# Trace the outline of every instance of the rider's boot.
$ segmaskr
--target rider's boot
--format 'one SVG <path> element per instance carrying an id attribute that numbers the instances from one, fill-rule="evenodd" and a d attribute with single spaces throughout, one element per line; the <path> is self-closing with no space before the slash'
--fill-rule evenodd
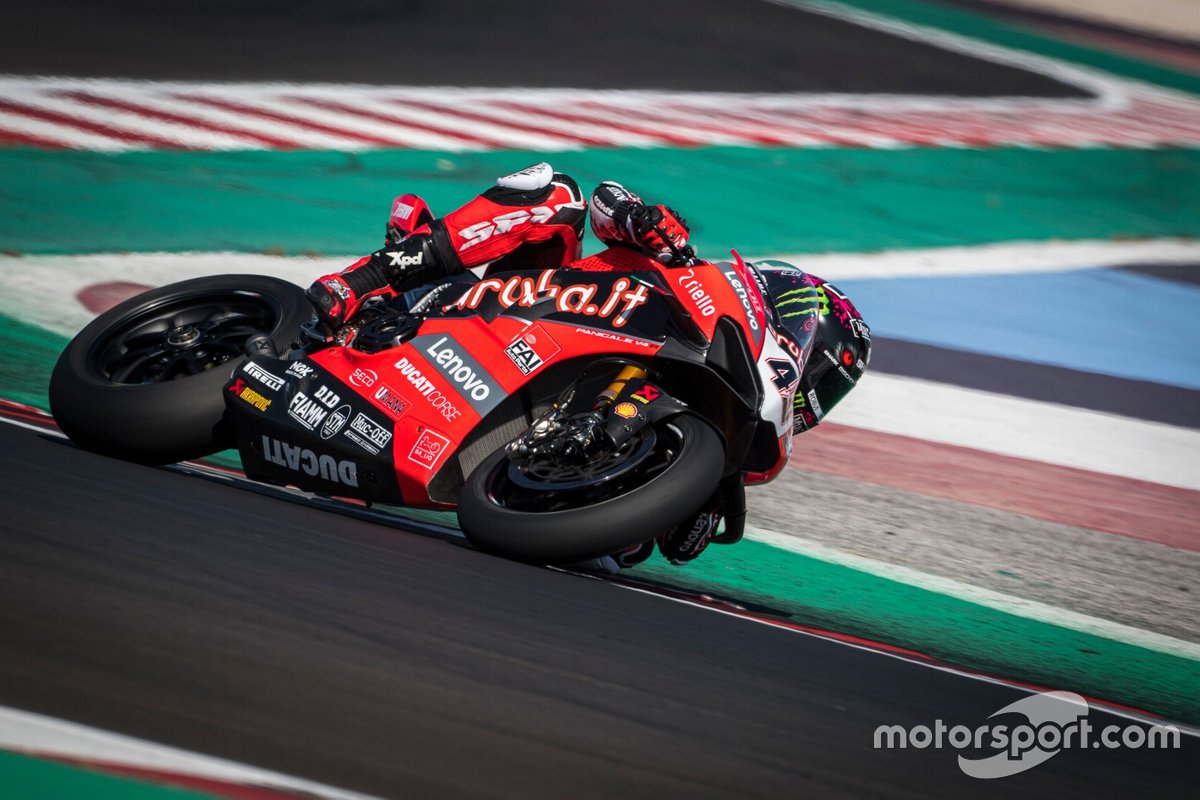
<path id="1" fill-rule="evenodd" d="M 340 327 L 355 314 L 366 300 L 377 297 L 390 300 L 408 288 L 461 272 L 462 268 L 454 253 L 446 249 L 444 235 L 440 239 L 428 224 L 422 230 L 357 261 L 342 272 L 323 276 L 311 285 L 306 293 L 323 324 L 332 330 Z"/>
<path id="2" fill-rule="evenodd" d="M 707 547 L 716 533 L 722 519 L 722 511 L 718 498 L 715 497 L 693 517 L 689 519 L 672 531 L 658 539 L 658 547 L 663 556 L 673 565 L 683 565 L 697 558 Z"/>

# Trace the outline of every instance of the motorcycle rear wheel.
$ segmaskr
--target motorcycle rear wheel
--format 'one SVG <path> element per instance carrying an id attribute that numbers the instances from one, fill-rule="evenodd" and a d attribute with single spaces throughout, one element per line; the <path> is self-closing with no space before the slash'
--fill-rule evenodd
<path id="1" fill-rule="evenodd" d="M 534 485 L 538 475 L 526 473 L 513 480 L 513 466 L 502 449 L 489 457 L 469 475 L 459 498 L 458 519 L 467 538 L 479 549 L 517 560 L 544 563 L 562 563 L 583 560 L 623 550 L 670 531 L 699 510 L 716 488 L 724 465 L 724 450 L 720 437 L 705 421 L 684 413 L 660 422 L 643 448 L 636 441 L 623 451 L 642 461 L 632 466 L 607 457 L 597 472 L 589 477 L 584 469 L 572 469 L 571 489 L 564 491 L 563 475 L 546 475 L 546 488 L 540 492 Z"/>
<path id="2" fill-rule="evenodd" d="M 244 358 L 243 346 L 251 336 L 267 334 L 278 352 L 286 352 L 313 311 L 301 288 L 277 278 L 253 275 L 221 275 L 184 281 L 148 291 L 115 306 L 90 323 L 67 345 L 52 374 L 49 390 L 50 408 L 61 430 L 81 448 L 140 463 L 163 464 L 211 454 L 231 446 L 233 440 L 224 422 L 225 405 L 221 389 Z"/>

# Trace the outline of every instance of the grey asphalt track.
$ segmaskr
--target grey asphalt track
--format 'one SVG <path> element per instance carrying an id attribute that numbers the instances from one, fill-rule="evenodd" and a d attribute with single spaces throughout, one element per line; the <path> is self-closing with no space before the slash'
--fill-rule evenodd
<path id="1" fill-rule="evenodd" d="M 1086 96 L 1082 90 L 1041 75 L 955 53 L 766 0 L 602 0 L 524 0 L 518 3 L 397 0 L 98 0 L 43 0 L 0 4 L 0 73 L 69 75 L 191 80 L 356 82 L 368 84 L 518 86 L 772 92 L 815 91 L 987 96 L 1012 95 L 1055 97 Z"/>
<path id="2" fill-rule="evenodd" d="M 0 702 L 386 797 L 947 797 L 1184 795 L 1200 776 L 1197 740 L 1184 738 L 1185 751 L 1065 751 L 1032 771 L 1002 780 L 980 781 L 962 776 L 950 750 L 873 750 L 873 730 L 880 724 L 979 724 L 1022 692 L 619 588 L 605 582 L 487 557 L 457 543 L 353 519 L 209 480 L 101 458 L 47 435 L 0 424 L 0 486 L 4 486 L 0 544 Z M 1092 723 L 1115 722 L 1093 709 Z"/>

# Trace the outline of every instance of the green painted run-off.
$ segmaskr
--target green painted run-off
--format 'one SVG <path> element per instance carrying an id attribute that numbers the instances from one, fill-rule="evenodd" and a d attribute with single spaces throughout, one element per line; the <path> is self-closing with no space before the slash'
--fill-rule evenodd
<path id="1" fill-rule="evenodd" d="M 860 150 L 709 148 L 700 150 L 599 150 L 551 154 L 553 166 L 574 175 L 587 190 L 606 177 L 626 182 L 651 201 L 673 204 L 691 221 L 700 253 L 721 258 L 734 246 L 748 255 L 968 245 L 997 241 L 1182 236 L 1200 236 L 1200 150 Z M 541 159 L 545 154 L 511 151 L 465 154 L 395 151 L 350 154 L 329 152 L 129 153 L 115 155 L 12 150 L 0 153 L 0 251 L 31 253 L 151 251 L 234 251 L 339 254 L 367 253 L 379 246 L 391 198 L 404 191 L 421 192 L 441 214 L 466 201 L 500 175 Z"/>

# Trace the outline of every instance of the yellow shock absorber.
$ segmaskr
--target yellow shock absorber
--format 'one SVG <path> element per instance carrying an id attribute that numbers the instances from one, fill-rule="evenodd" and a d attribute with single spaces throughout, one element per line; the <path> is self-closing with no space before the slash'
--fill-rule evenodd
<path id="1" fill-rule="evenodd" d="M 630 365 L 624 367 L 607 389 L 601 392 L 597 400 L 597 407 L 603 404 L 611 404 L 629 381 L 639 379 L 644 379 L 648 374 L 646 370 L 640 367 Z"/>

